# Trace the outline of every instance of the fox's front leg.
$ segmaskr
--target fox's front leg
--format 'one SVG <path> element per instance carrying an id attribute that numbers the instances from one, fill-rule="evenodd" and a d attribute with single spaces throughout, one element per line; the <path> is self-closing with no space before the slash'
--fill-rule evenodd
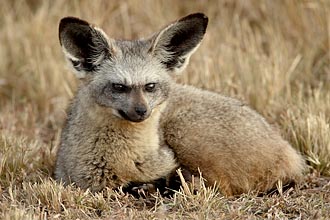
<path id="1" fill-rule="evenodd" d="M 172 150 L 166 146 L 160 148 L 158 148 L 160 149 L 156 152 L 152 154 L 148 155 L 143 158 L 143 160 L 139 160 L 135 161 L 135 165 L 137 170 L 139 171 L 140 175 L 136 176 L 136 179 L 132 181 L 135 182 L 151 182 L 158 179 L 169 176 L 172 172 L 173 173 L 178 166 L 175 159 L 174 154 Z"/>
<path id="2" fill-rule="evenodd" d="M 134 162 L 136 170 L 138 174 L 136 174 L 134 180 L 131 181 L 127 187 L 124 187 L 123 191 L 139 197 L 147 194 L 156 192 L 158 189 L 163 195 L 167 195 L 167 187 L 169 187 L 169 183 L 170 179 L 175 173 L 178 166 L 174 157 L 174 154 L 171 149 L 166 146 L 160 148 L 156 153 L 149 155 L 145 156 L 143 159 L 139 159 Z"/>

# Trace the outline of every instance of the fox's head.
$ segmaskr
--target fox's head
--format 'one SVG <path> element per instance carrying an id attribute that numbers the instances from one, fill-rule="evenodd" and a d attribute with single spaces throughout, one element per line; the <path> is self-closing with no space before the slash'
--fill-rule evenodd
<path id="1" fill-rule="evenodd" d="M 166 100 L 170 92 L 172 81 L 169 73 L 182 71 L 186 66 L 192 53 L 196 50 L 204 35 L 207 27 L 208 19 L 204 14 L 198 13 L 186 16 L 167 26 L 151 37 L 147 39 L 129 41 L 123 40 L 115 40 L 110 38 L 100 29 L 80 19 L 72 17 L 65 17 L 60 21 L 59 30 L 59 37 L 62 48 L 66 57 L 73 68 L 78 78 L 82 78 L 84 93 L 89 95 L 91 100 L 96 104 L 108 108 L 116 116 L 123 119 L 135 122 L 139 122 L 147 119 L 155 108 L 156 108 Z"/>

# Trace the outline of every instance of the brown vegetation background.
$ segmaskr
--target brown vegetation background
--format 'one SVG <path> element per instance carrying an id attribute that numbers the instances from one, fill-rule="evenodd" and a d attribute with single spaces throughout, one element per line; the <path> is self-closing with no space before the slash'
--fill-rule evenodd
<path id="1" fill-rule="evenodd" d="M 169 215 L 171 219 L 184 218 L 245 218 L 258 216 L 275 218 L 325 216 L 330 212 L 329 179 L 322 179 L 330 175 L 330 0 L 304 0 L 232 0 L 207 1 L 169 0 L 158 1 L 148 0 L 117 1 L 15 0 L 1 0 L 0 5 L 0 188 L 0 217 L 14 219 L 39 218 L 105 218 L 111 216 L 115 218 L 162 218 Z M 92 195 L 70 187 L 65 188 L 53 182 L 51 178 L 56 150 L 67 103 L 75 92 L 78 82 L 67 67 L 58 42 L 58 23 L 63 16 L 77 16 L 101 27 L 113 38 L 131 39 L 149 36 L 166 24 L 180 17 L 194 12 L 205 12 L 210 21 L 204 41 L 192 58 L 186 71 L 178 78 L 178 82 L 190 84 L 244 100 L 276 126 L 290 143 L 304 155 L 309 166 L 313 180 L 306 180 L 307 188 L 319 187 L 317 191 L 304 191 L 291 195 L 285 195 L 267 200 L 251 195 L 233 199 L 224 198 L 209 189 L 204 189 L 197 196 L 185 191 L 178 193 L 176 199 L 167 200 L 158 196 L 150 200 L 138 201 L 125 195 L 108 192 L 98 195 Z M 284 200 L 285 206 L 298 208 L 293 210 L 280 208 Z"/>

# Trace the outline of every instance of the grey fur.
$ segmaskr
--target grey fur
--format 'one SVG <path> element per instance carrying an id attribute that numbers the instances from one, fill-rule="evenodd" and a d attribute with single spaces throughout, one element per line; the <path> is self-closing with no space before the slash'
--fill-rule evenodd
<path id="1" fill-rule="evenodd" d="M 57 155 L 55 178 L 67 184 L 72 182 L 82 188 L 89 188 L 93 191 L 98 191 L 106 187 L 124 186 L 131 182 L 149 182 L 170 175 L 177 166 L 174 153 L 180 165 L 197 174 L 198 167 L 210 185 L 217 183 L 224 194 L 231 195 L 256 190 L 267 191 L 279 180 L 286 182 L 299 179 L 304 169 L 304 160 L 261 116 L 239 101 L 213 93 L 177 84 L 170 77 L 171 72 L 181 72 L 189 61 L 190 55 L 197 49 L 204 35 L 208 21 L 205 15 L 197 13 L 185 17 L 169 25 L 149 39 L 132 41 L 118 41 L 108 38 L 103 31 L 79 19 L 70 17 L 62 19 L 59 30 L 60 41 L 65 54 L 81 81 L 81 85 L 69 108 L 67 121 L 62 133 L 60 148 Z"/>

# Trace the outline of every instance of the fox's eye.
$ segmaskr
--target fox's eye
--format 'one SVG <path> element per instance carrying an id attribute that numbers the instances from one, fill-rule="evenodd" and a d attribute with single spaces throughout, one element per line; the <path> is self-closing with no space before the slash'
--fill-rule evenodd
<path id="1" fill-rule="evenodd" d="M 118 84 L 114 83 L 112 85 L 112 90 L 115 92 L 120 93 L 124 93 L 129 92 L 130 88 L 129 87 L 122 84 Z"/>
<path id="2" fill-rule="evenodd" d="M 145 90 L 148 92 L 154 92 L 156 87 L 156 83 L 150 83 L 145 85 Z"/>

